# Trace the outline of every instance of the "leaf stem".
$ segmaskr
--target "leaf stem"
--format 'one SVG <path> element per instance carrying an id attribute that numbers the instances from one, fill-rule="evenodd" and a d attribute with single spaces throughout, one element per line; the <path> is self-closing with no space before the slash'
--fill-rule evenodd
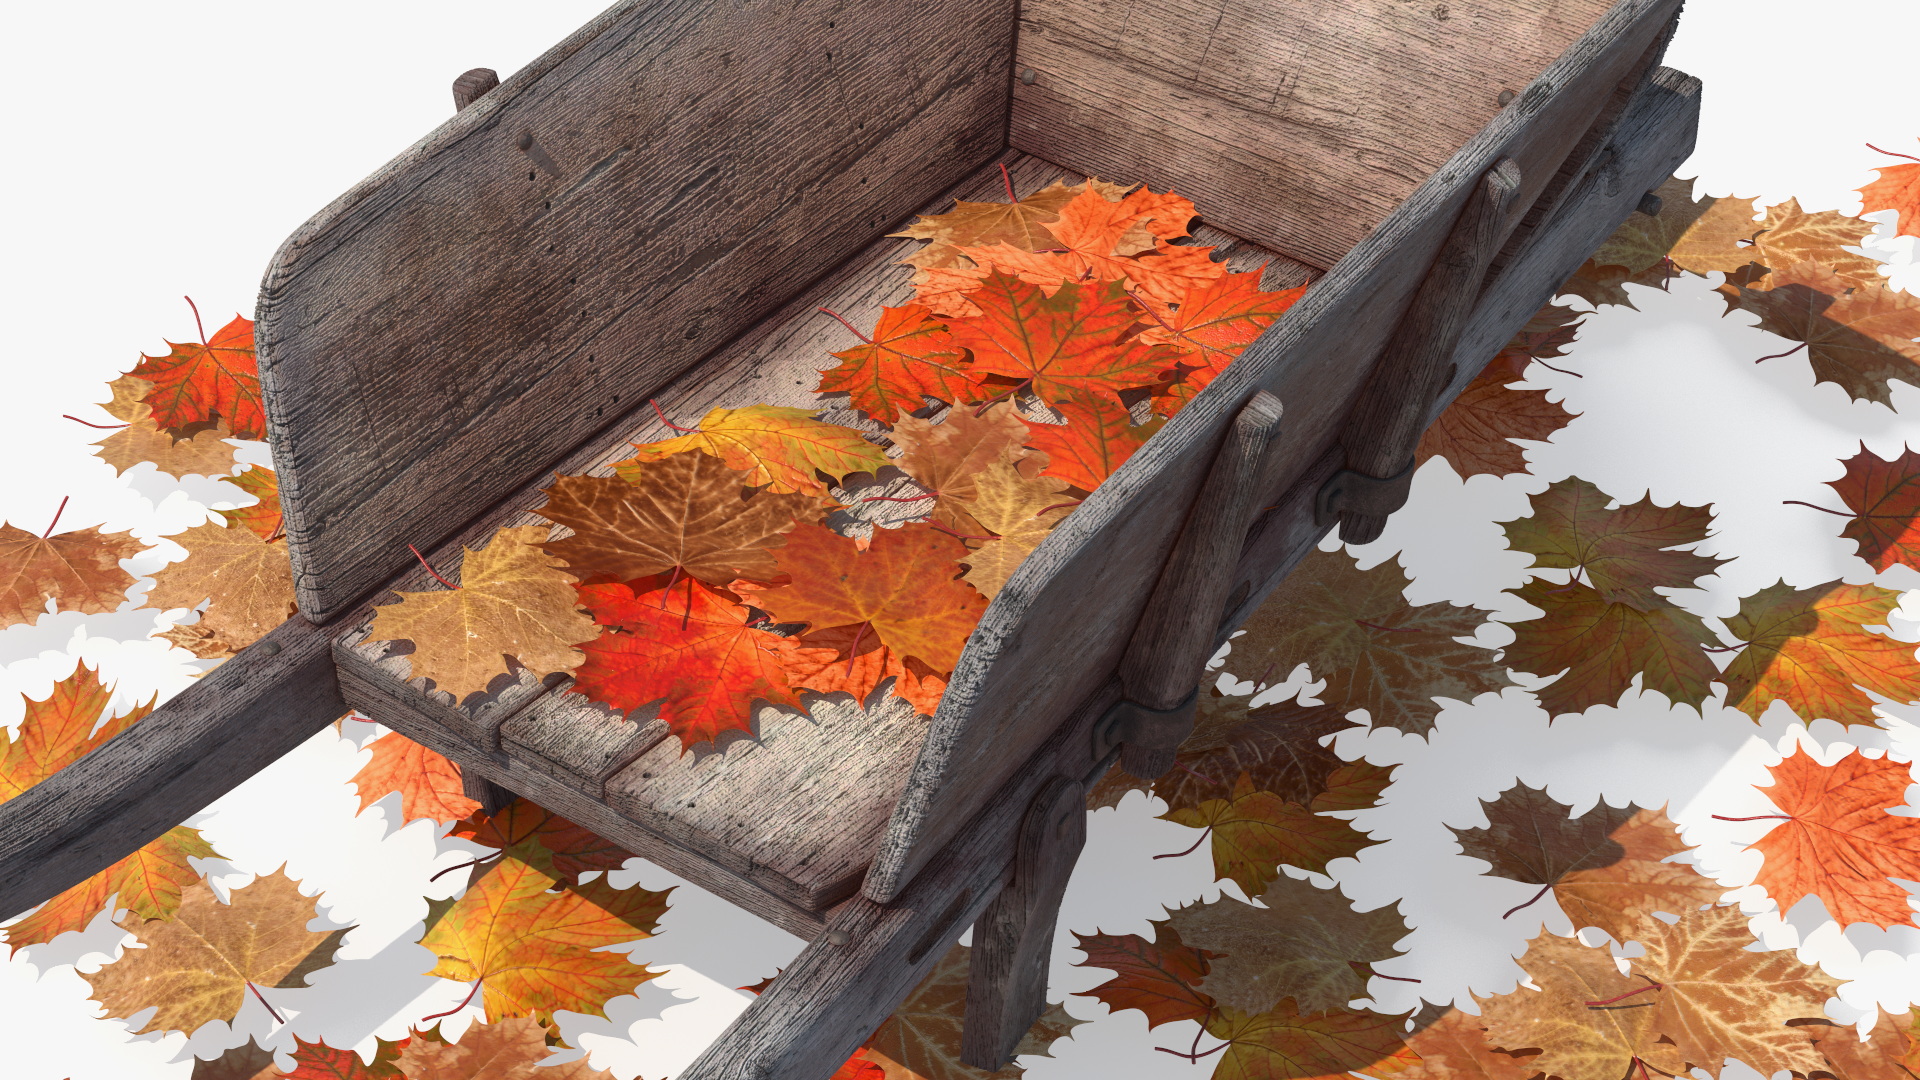
<path id="1" fill-rule="evenodd" d="M 132 425 L 126 423 L 106 425 L 102 425 L 89 422 L 68 414 L 61 414 L 63 418 L 73 420 L 87 426 L 99 429 L 118 429 L 128 427 Z"/>
<path id="2" fill-rule="evenodd" d="M 255 984 L 248 980 L 246 985 L 256 998 L 267 1010 L 277 1023 L 284 1025 L 286 1021 L 264 998 Z"/>
<path id="3" fill-rule="evenodd" d="M 1920 158 L 1888 151 L 1879 148 L 1870 143 L 1866 143 L 1867 148 L 1874 150 L 1877 152 L 1890 156 L 1902 158 L 1912 161 L 1920 162 Z"/>
<path id="4" fill-rule="evenodd" d="M 1800 505 L 1834 515 L 1850 518 L 1857 516 L 1852 514 L 1834 510 L 1799 500 L 1783 500 L 1781 505 Z"/>
<path id="5" fill-rule="evenodd" d="M 1533 904 L 1542 898 L 1554 887 L 1549 883 L 1541 888 L 1532 898 L 1510 909 L 1501 916 L 1503 920 L 1515 913 Z"/>
<path id="6" fill-rule="evenodd" d="M 1152 857 L 1157 860 L 1166 858 L 1181 857 L 1192 853 L 1206 840 L 1211 831 L 1212 826 L 1210 825 L 1203 829 L 1201 836 L 1192 846 L 1181 852 L 1156 855 Z"/>
<path id="7" fill-rule="evenodd" d="M 1650 984 L 1648 985 L 1610 998 L 1597 1001 L 1588 1001 L 1583 1003 L 1590 1008 L 1602 1007 L 1651 990 L 1662 990 L 1664 985 L 1654 981 L 1644 975 L 1639 975 Z"/>
<path id="8" fill-rule="evenodd" d="M 1035 513 L 1033 517 L 1037 517 L 1051 510 L 1075 506 L 1080 504 L 1085 500 L 1072 500 L 1070 501 L 1051 505 L 1040 510 Z"/>
<path id="9" fill-rule="evenodd" d="M 1531 362 L 1536 363 L 1551 370 L 1574 377 L 1585 378 L 1582 374 L 1554 366 L 1537 357 L 1530 357 Z"/>
<path id="10" fill-rule="evenodd" d="M 1790 815 L 1780 814 L 1772 814 L 1743 817 L 1731 817 L 1719 815 L 1711 815 L 1716 820 L 1739 822 L 1758 820 L 1795 820 Z"/>
<path id="11" fill-rule="evenodd" d="M 934 522 L 928 522 L 930 527 L 954 537 L 965 540 L 996 540 L 1001 538 L 997 536 L 978 536 L 958 533 Z"/>
<path id="12" fill-rule="evenodd" d="M 190 296 L 183 296 L 193 312 L 199 334 L 203 348 L 210 348 L 201 318 L 197 308 Z"/>
<path id="13" fill-rule="evenodd" d="M 999 163 L 999 167 L 1010 203 L 1017 203 L 1018 201 L 1014 188 L 1011 182 L 1010 175 L 1004 163 Z"/>
<path id="14" fill-rule="evenodd" d="M 1199 1059 L 1206 1057 L 1225 1049 L 1230 1046 L 1231 1042 L 1224 1042 L 1207 1052 L 1184 1052 L 1162 1047 L 1155 1047 L 1156 1050 L 1187 1059 L 1191 1063 L 1197 1063 Z M 1194 1046 L 1197 1051 L 1198 1036 L 1196 1036 Z"/>
<path id="15" fill-rule="evenodd" d="M 466 998 L 458 1005 L 447 1011 L 430 1015 L 421 1019 L 420 1023 L 424 1024 L 427 1020 L 432 1020 L 455 1014 L 466 1008 L 482 985 L 483 979 L 476 979 Z"/>
<path id="16" fill-rule="evenodd" d="M 1807 343 L 1803 342 L 1794 348 L 1782 353 L 1765 356 L 1759 358 L 1754 361 L 1756 364 L 1769 359 L 1780 358 L 1792 355 L 1807 347 Z"/>
<path id="17" fill-rule="evenodd" d="M 1175 767 L 1202 781 L 1203 783 L 1212 784 L 1216 782 L 1213 779 L 1199 773 L 1188 766 L 1184 763 L 1177 760 L 1174 763 Z"/>
<path id="18" fill-rule="evenodd" d="M 409 550 L 413 552 L 424 568 L 438 581 L 449 589 L 458 589 L 459 586 L 449 582 L 435 571 L 415 546 L 409 543 Z"/>
<path id="19" fill-rule="evenodd" d="M 870 621 L 863 621 L 857 628 L 855 637 L 849 650 L 849 659 L 847 665 L 846 677 L 851 678 L 857 657 L 857 650 L 866 630 L 870 624 Z"/>
<path id="20" fill-rule="evenodd" d="M 46 539 L 51 535 L 52 531 L 62 514 L 71 496 L 64 497 L 52 520 L 47 528 L 42 535 L 42 539 Z"/>
<path id="21" fill-rule="evenodd" d="M 824 307 L 818 307 L 817 311 L 827 314 L 839 321 L 864 342 L 870 345 L 874 344 L 873 340 L 836 312 Z"/>
<path id="22" fill-rule="evenodd" d="M 429 882 L 436 881 L 439 877 L 456 870 L 479 865 L 501 857 L 505 852 L 498 851 L 491 854 L 479 857 L 469 861 L 446 868 L 436 873 L 429 878 Z"/>
<path id="23" fill-rule="evenodd" d="M 1701 646 L 1703 651 L 1719 653 L 1722 652 L 1735 652 L 1746 647 L 1752 643 L 1744 642 L 1737 645 L 1721 647 Z"/>
<path id="24" fill-rule="evenodd" d="M 664 612 L 666 608 L 666 602 L 673 586 L 677 581 L 680 567 L 677 563 L 673 568 L 669 580 L 663 588 L 659 608 Z"/>
<path id="25" fill-rule="evenodd" d="M 1354 618 L 1355 623 L 1364 627 L 1390 632 L 1414 633 L 1421 632 L 1416 628 L 1401 628 L 1381 625 Z"/>
<path id="26" fill-rule="evenodd" d="M 656 399 L 649 399 L 649 403 L 653 408 L 661 422 L 673 430 L 688 433 L 697 433 L 700 429 L 680 426 L 667 419 Z"/>

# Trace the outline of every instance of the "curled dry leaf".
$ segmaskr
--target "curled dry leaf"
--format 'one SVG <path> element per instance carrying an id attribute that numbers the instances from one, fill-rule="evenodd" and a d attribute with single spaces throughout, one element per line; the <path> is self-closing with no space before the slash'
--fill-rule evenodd
<path id="1" fill-rule="evenodd" d="M 0 522 L 0 626 L 35 622 L 45 612 L 46 600 L 56 599 L 60 610 L 94 614 L 112 612 L 126 599 L 126 591 L 137 579 L 118 565 L 121 560 L 132 558 L 147 546 L 127 532 L 105 533 L 95 526 L 46 537 Z"/>
<path id="2" fill-rule="evenodd" d="M 577 644 L 593 639 L 597 629 L 592 619 L 578 610 L 573 578 L 557 559 L 540 549 L 549 532 L 543 525 L 499 529 L 483 549 L 465 549 L 458 588 L 399 593 L 400 603 L 376 607 L 369 640 L 411 640 L 418 649 L 411 657 L 414 676 L 425 676 L 458 700 L 485 689 L 493 678 L 508 671 L 508 655 L 538 674 L 574 670 L 586 660 Z"/>

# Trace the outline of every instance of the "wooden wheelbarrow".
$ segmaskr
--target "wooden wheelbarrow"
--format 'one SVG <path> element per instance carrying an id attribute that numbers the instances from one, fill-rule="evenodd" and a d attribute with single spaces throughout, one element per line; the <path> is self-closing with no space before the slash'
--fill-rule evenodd
<path id="1" fill-rule="evenodd" d="M 1205 660 L 1330 528 L 1363 543 L 1405 499 L 1415 442 L 1432 419 L 1692 148 L 1699 82 L 1658 65 L 1680 0 L 1315 0 L 1297 3 L 1004 0 L 626 0 L 502 83 L 479 69 L 456 82 L 458 114 L 325 209 L 285 243 L 266 272 L 258 308 L 258 356 L 301 613 L 82 760 L 0 807 L 0 912 L 24 911 L 155 838 L 353 707 L 456 760 L 483 803 L 521 793 L 811 942 L 683 1077 L 822 1080 L 856 1048 L 970 924 L 976 928 L 964 1047 L 973 1064 L 997 1068 L 1041 1010 L 1057 906 L 1084 837 L 1084 792 L 1116 762 L 1141 778 L 1162 773 L 1187 730 Z M 900 225 L 1000 191 L 1002 163 L 1023 189 L 1090 175 L 1178 190 L 1204 211 L 1195 239 L 1269 269 L 1268 288 L 1317 278 L 1307 294 L 1046 538 L 984 613 L 933 719 L 860 711 L 762 727 L 759 739 L 684 758 L 662 729 L 591 705 L 560 679 L 517 670 L 464 703 L 414 677 L 395 643 L 366 640 L 373 602 L 426 584 L 409 542 L 446 573 L 499 526 L 532 523 L 553 474 L 605 473 L 631 441 L 661 437 L 651 397 L 691 415 L 717 404 L 808 404 L 832 326 L 816 307 L 871 316 L 907 294 Z"/>

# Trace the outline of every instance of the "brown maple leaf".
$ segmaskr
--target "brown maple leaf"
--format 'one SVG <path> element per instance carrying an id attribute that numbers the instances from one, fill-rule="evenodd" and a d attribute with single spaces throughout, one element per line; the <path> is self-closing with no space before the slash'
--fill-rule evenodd
<path id="1" fill-rule="evenodd" d="M 128 532 L 104 533 L 96 526 L 50 536 L 36 535 L 7 523 L 0 523 L 0 626 L 35 622 L 45 611 L 47 599 L 57 600 L 59 610 L 95 614 L 116 611 L 136 578 L 118 565 L 147 547 Z"/>
<path id="2" fill-rule="evenodd" d="M 234 1019 L 248 994 L 269 988 L 306 986 L 306 975 L 330 963 L 335 946 L 346 931 L 310 931 L 306 926 L 315 916 L 315 899 L 301 894 L 297 884 L 278 869 L 231 893 L 230 903 L 221 903 L 204 880 L 186 887 L 177 915 L 170 921 L 147 921 L 130 912 L 119 924 L 136 935 L 145 948 L 127 950 L 121 958 L 96 972 L 80 974 L 91 984 L 93 999 L 106 1004 L 108 1017 L 129 1017 L 151 1005 L 159 1009 L 135 1034 L 158 1030 L 182 1030 L 190 1035 L 206 1022 Z"/>
<path id="3" fill-rule="evenodd" d="M 1463 479 L 1482 474 L 1504 476 L 1528 470 L 1523 448 L 1513 440 L 1545 441 L 1575 418 L 1558 402 L 1549 400 L 1545 390 L 1516 388 L 1512 374 L 1491 364 L 1458 395 L 1421 437 L 1415 452 L 1416 467 L 1434 456 L 1444 457 Z"/>
<path id="4" fill-rule="evenodd" d="M 1581 297 L 1597 308 L 1608 305 L 1623 306 L 1637 310 L 1624 286 L 1634 284 L 1668 291 L 1669 282 L 1681 272 L 1665 259 L 1637 273 L 1620 266 L 1600 265 L 1590 260 L 1576 270 L 1559 288 L 1556 295 Z"/>
<path id="5" fill-rule="evenodd" d="M 1920 385 L 1920 326 L 1920 298 L 1888 287 L 1883 279 L 1847 274 L 1825 261 L 1802 261 L 1780 267 L 1763 279 L 1764 289 L 1731 282 L 1718 288 L 1729 299 L 1728 311 L 1741 308 L 1760 316 L 1759 328 L 1804 344 L 1816 381 L 1840 385 L 1853 400 L 1870 400 L 1892 408 L 1890 380 Z"/>
<path id="6" fill-rule="evenodd" d="M 1012 1080 L 1024 1071 L 1016 1064 L 990 1073 L 967 1066 L 959 1058 L 967 992 L 970 948 L 955 944 L 866 1042 L 865 1046 L 928 1080 Z M 1083 1022 L 1069 1015 L 1060 1004 L 1051 1002 L 1014 1049 L 1014 1055 L 1050 1056 L 1049 1046 Z"/>
<path id="7" fill-rule="evenodd" d="M 108 385 L 114 398 L 100 407 L 126 424 L 125 428 L 95 441 L 96 454 L 120 474 L 142 461 L 153 463 L 159 471 L 180 478 L 190 475 L 224 476 L 234 470 L 236 448 L 225 440 L 234 434 L 224 425 L 194 432 L 190 437 L 178 439 L 170 432 L 161 430 L 151 419 L 152 408 L 143 399 L 155 384 L 125 374 Z"/>
<path id="8" fill-rule="evenodd" d="M 590 618 L 578 609 L 573 577 L 540 547 L 550 531 L 542 525 L 498 529 L 483 549 L 465 549 L 457 588 L 399 593 L 400 603 L 376 607 L 370 640 L 411 640 L 417 649 L 410 657 L 414 676 L 425 676 L 458 700 L 485 689 L 494 677 L 508 671 L 508 655 L 538 674 L 575 670 L 587 659 L 577 645 L 594 639 L 598 629 Z"/>
<path id="9" fill-rule="evenodd" d="M 1105 968 L 1115 972 L 1115 977 L 1083 993 L 1101 1000 L 1110 1010 L 1137 1009 L 1146 1016 L 1148 1029 L 1179 1020 L 1203 1020 L 1213 1010 L 1214 1000 L 1195 987 L 1210 972 L 1209 953 L 1184 945 L 1177 929 L 1165 920 L 1152 921 L 1155 937 L 1151 943 L 1138 935 L 1075 934 L 1086 959 L 1075 966 Z"/>
<path id="10" fill-rule="evenodd" d="M 1308 1011 L 1345 1007 L 1351 1000 L 1366 996 L 1371 965 L 1404 954 L 1393 945 L 1411 932 L 1395 904 L 1360 913 L 1338 887 L 1323 890 L 1303 880 L 1281 875 L 1258 897 L 1259 907 L 1225 896 L 1212 903 L 1187 905 L 1170 912 L 1168 922 L 1187 946 L 1211 953 L 1210 970 L 1194 985 L 1221 1006 L 1247 1013 L 1266 1013 L 1288 997 Z"/>
<path id="11" fill-rule="evenodd" d="M 1684 913 L 1672 926 L 1658 919 L 1647 919 L 1633 936 L 1645 945 L 1645 954 L 1629 961 L 1635 975 L 1651 981 L 1657 989 L 1640 997 L 1652 1003 L 1650 1026 L 1672 1042 L 1683 1061 L 1717 1078 L 1727 1057 L 1743 1062 L 1765 1077 L 1786 1068 L 1804 1076 L 1824 1063 L 1802 1030 L 1788 1025 L 1788 1020 L 1823 1017 L 1825 1001 L 1837 996 L 1841 982 L 1798 960 L 1792 951 L 1752 952 L 1755 939 L 1737 905 Z"/>
<path id="12" fill-rule="evenodd" d="M 1890 1016 L 1876 1007 L 1873 1027 L 1863 1040 L 1853 1025 L 1811 1020 L 1794 1021 L 1794 1025 L 1806 1033 L 1826 1064 L 1808 1075 L 1824 1080 L 1911 1080 L 1920 1075 L 1920 1009 Z"/>
<path id="13" fill-rule="evenodd" d="M 1845 246 L 1856 246 L 1874 229 L 1874 223 L 1829 211 L 1804 212 L 1795 199 L 1765 209 L 1763 220 L 1754 220 L 1750 200 L 1731 198 L 1717 200 L 1689 227 L 1668 254 L 1679 267 L 1700 275 L 1713 271 L 1735 274 L 1754 262 L 1775 272 L 1806 260 L 1819 260 L 1851 276 L 1877 277 L 1878 262 L 1840 250 Z"/>
<path id="14" fill-rule="evenodd" d="M 260 1047 L 253 1037 L 247 1043 L 227 1050 L 218 1057 L 211 1059 L 195 1058 L 189 1080 L 284 1080 L 287 1074 L 276 1066 L 274 1051 Z"/>
<path id="15" fill-rule="evenodd" d="M 1495 802 L 1480 801 L 1490 825 L 1472 830 L 1452 828 L 1464 854 L 1489 862 L 1490 874 L 1541 887 L 1535 901 L 1551 890 L 1577 929 L 1596 925 L 1620 941 L 1653 910 L 1681 914 L 1715 902 L 1725 889 L 1686 865 L 1663 861 L 1687 849 L 1663 809 L 1616 808 L 1600 802 L 1579 817 L 1544 791 L 1524 784 L 1508 789 Z"/>
<path id="16" fill-rule="evenodd" d="M 936 423 L 908 416 L 898 418 L 891 439 L 904 451 L 895 464 L 937 497 L 931 512 L 941 525 L 961 535 L 980 535 L 984 527 L 964 513 L 964 504 L 978 497 L 978 476 L 987 466 L 997 463 L 1014 464 L 1023 476 L 1035 476 L 1048 462 L 1044 455 L 1032 454 L 1026 449 L 1030 428 L 1011 403 L 1002 401 L 979 409 L 949 408 Z"/>
<path id="17" fill-rule="evenodd" d="M 1765 791 L 1787 823 L 1773 828 L 1750 846 L 1765 858 L 1756 879 L 1784 914 L 1809 894 L 1819 896 L 1831 916 L 1844 927 L 1859 922 L 1885 927 L 1914 922 L 1911 894 L 1890 879 L 1920 880 L 1920 819 L 1888 812 L 1904 805 L 1906 788 L 1912 781 L 1911 766 L 1885 758 L 1869 758 L 1856 751 L 1824 767 L 1802 749 L 1769 770 L 1774 783 Z"/>
<path id="18" fill-rule="evenodd" d="M 210 636 L 235 649 L 252 644 L 295 614 L 291 564 L 284 541 L 268 543 L 250 529 L 217 525 L 209 522 L 167 538 L 189 550 L 187 559 L 156 571 L 154 588 L 145 597 L 146 606 L 159 609 L 196 608 L 202 601 L 212 601 L 198 622 Z"/>
<path id="19" fill-rule="evenodd" d="M 1234 880 L 1249 897 L 1259 895 L 1278 875 L 1282 863 L 1315 873 L 1325 873 L 1327 864 L 1336 858 L 1351 857 L 1371 842 L 1369 836 L 1344 820 L 1321 814 L 1319 804 L 1305 806 L 1284 800 L 1271 792 L 1255 791 L 1247 774 L 1241 773 L 1229 797 L 1205 801 L 1195 808 L 1166 811 L 1160 818 L 1209 831 L 1216 878 Z"/>
<path id="20" fill-rule="evenodd" d="M 1867 625 L 1884 625 L 1900 600 L 1900 592 L 1868 584 L 1850 585 L 1835 581 L 1796 591 L 1782 581 L 1742 600 L 1739 613 L 1723 620 L 1731 635 L 1747 644 L 1720 676 L 1728 687 L 1727 702 L 1758 720 L 1775 700 L 1782 700 L 1804 719 L 1830 718 L 1844 725 L 1878 723 L 1873 701 L 1862 688 L 1904 703 L 1920 699 L 1920 664 L 1915 661 L 1915 644 L 1864 630 Z"/>
<path id="21" fill-rule="evenodd" d="M 514 848 L 516 856 L 572 885 L 579 885 L 582 873 L 620 869 L 634 855 L 586 829 L 523 798 L 516 798 L 494 815 L 481 814 L 478 807 L 449 831 L 448 836 L 458 836 L 501 851 Z"/>
<path id="22" fill-rule="evenodd" d="M 1704 215 L 1723 203 L 1719 216 L 1736 218 L 1743 213 L 1748 221 L 1752 216 L 1752 199 L 1705 197 L 1693 199 L 1694 180 L 1670 176 L 1652 192 L 1660 201 L 1659 212 L 1653 215 L 1633 213 L 1592 254 L 1591 263 L 1601 266 L 1615 266 L 1630 272 L 1643 271 L 1669 258 L 1674 249 Z"/>
<path id="23" fill-rule="evenodd" d="M 1252 1016 L 1230 1008 L 1219 1009 L 1206 1020 L 1205 1031 L 1228 1044 L 1213 1075 L 1216 1080 L 1344 1080 L 1349 1072 L 1362 1072 L 1375 1077 L 1397 1076 L 1419 1061 L 1404 1039 L 1407 1015 L 1391 1016 L 1344 1008 L 1302 1013 L 1291 1000 L 1283 1000 L 1274 1010 Z"/>
<path id="24" fill-rule="evenodd" d="M 572 536 L 542 544 L 544 551 L 565 560 L 568 573 L 584 582 L 623 582 L 677 570 L 721 587 L 739 577 L 765 582 L 778 574 L 772 554 L 797 521 L 817 518 L 817 501 L 808 495 L 765 492 L 744 486 L 748 475 L 705 453 L 691 451 L 633 464 L 618 477 L 562 476 L 542 492 L 550 497 L 538 513 L 574 531 Z"/>
<path id="25" fill-rule="evenodd" d="M 1571 475 L 1531 497 L 1532 514 L 1504 524 L 1509 547 L 1533 554 L 1537 566 L 1573 570 L 1573 581 L 1584 577 L 1606 603 L 1623 603 L 1641 611 L 1650 611 L 1667 602 L 1654 588 L 1689 588 L 1697 578 L 1716 571 L 1727 559 L 1674 549 L 1705 541 L 1711 518 L 1711 508 L 1677 504 L 1666 508 L 1653 504 L 1650 494 L 1635 503 L 1609 508 L 1611 497 L 1589 482 Z"/>
<path id="26" fill-rule="evenodd" d="M 1321 741 L 1351 725 L 1343 709 L 1330 705 L 1304 706 L 1289 700 L 1249 710 L 1250 695 L 1225 695 L 1210 687 L 1198 696 L 1195 730 L 1177 748 L 1176 767 L 1150 783 L 1135 778 L 1115 768 L 1089 792 L 1089 808 L 1117 805 L 1127 790 L 1151 791 L 1173 808 L 1196 807 L 1205 800 L 1230 797 L 1233 784 L 1242 772 L 1248 773 L 1256 790 L 1270 791 L 1286 800 L 1306 804 L 1326 791 L 1331 775 L 1346 763 Z"/>
<path id="27" fill-rule="evenodd" d="M 1068 482 L 1050 477 L 1025 478 L 1013 465 L 997 462 L 984 467 L 975 477 L 975 496 L 961 504 L 964 512 L 996 538 L 983 541 L 959 559 L 969 567 L 964 578 L 989 600 L 997 595 L 1006 582 L 1056 525 L 1069 514 L 1077 501 L 1063 496 Z"/>
<path id="28" fill-rule="evenodd" d="M 1312 551 L 1244 624 L 1247 633 L 1234 639 L 1228 665 L 1244 678 L 1264 670 L 1284 674 L 1303 662 L 1329 685 L 1317 695 L 1344 711 L 1365 707 L 1375 726 L 1390 726 L 1417 736 L 1429 733 L 1439 712 L 1438 697 L 1466 701 L 1513 684 L 1494 650 L 1453 640 L 1474 634 L 1487 616 L 1481 609 L 1442 603 L 1410 605 L 1403 592 L 1410 582 L 1396 558 L 1363 571 L 1346 552 Z"/>
<path id="29" fill-rule="evenodd" d="M 1420 1062 L 1397 1074 L 1398 1080 L 1526 1080 L 1540 1074 L 1531 1062 L 1537 1051 L 1514 1052 L 1496 1049 L 1487 1042 L 1482 1017 L 1447 1006 L 1428 1004 L 1414 1018 L 1414 1031 L 1406 1037 L 1407 1046 L 1420 1056 Z"/>
<path id="30" fill-rule="evenodd" d="M 1718 673 L 1703 649 L 1718 644 L 1699 617 L 1664 600 L 1648 611 L 1622 603 L 1608 604 L 1596 590 L 1579 582 L 1559 587 L 1536 577 L 1511 594 L 1544 611 L 1540 618 L 1511 623 L 1516 639 L 1504 648 L 1504 660 L 1512 669 L 1554 680 L 1534 692 L 1550 718 L 1581 712 L 1594 705 L 1614 705 L 1639 676 L 1642 690 L 1658 691 L 1674 703 L 1700 707 Z"/>
<path id="31" fill-rule="evenodd" d="M 1651 989 L 1647 981 L 1622 974 L 1609 949 L 1588 947 L 1575 938 L 1544 934 L 1534 939 L 1518 962 L 1539 989 L 1517 988 L 1513 992 L 1488 998 L 1477 997 L 1490 1044 L 1511 1051 L 1540 1049 L 1529 1066 L 1561 1080 L 1623 1080 L 1637 1061 L 1671 1075 L 1685 1071 L 1680 1053 L 1672 1044 L 1660 1041 L 1652 1021 L 1654 1012 L 1643 1000 Z"/>
<path id="32" fill-rule="evenodd" d="M 412 1038 L 394 1064 L 394 1075 L 410 1080 L 613 1080 L 614 1073 L 592 1068 L 586 1057 L 555 1065 L 545 1064 L 553 1052 L 547 1040 L 553 1029 L 532 1017 L 510 1017 L 491 1023 L 472 1023 L 455 1043 L 423 1038 Z"/>
<path id="33" fill-rule="evenodd" d="M 1844 476 L 1829 483 L 1853 517 L 1842 529 L 1841 535 L 1856 542 L 1858 554 L 1880 572 L 1898 564 L 1920 567 L 1920 455 L 1904 447 L 1898 456 L 1887 460 L 1869 451 L 1862 440 L 1859 453 L 1844 462 Z"/>

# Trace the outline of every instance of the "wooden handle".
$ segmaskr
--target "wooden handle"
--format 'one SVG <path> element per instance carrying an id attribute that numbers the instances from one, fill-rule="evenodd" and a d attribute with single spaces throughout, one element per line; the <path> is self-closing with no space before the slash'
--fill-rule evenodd
<path id="1" fill-rule="evenodd" d="M 1347 467 L 1330 483 L 1319 513 L 1339 517 L 1342 541 L 1359 545 L 1377 539 L 1389 514 L 1404 502 L 1414 452 L 1425 428 L 1428 406 L 1453 377 L 1453 354 L 1478 298 L 1490 263 L 1512 226 L 1511 212 L 1522 181 L 1518 165 L 1504 157 L 1489 169 L 1471 195 L 1357 400 L 1342 435 Z"/>

